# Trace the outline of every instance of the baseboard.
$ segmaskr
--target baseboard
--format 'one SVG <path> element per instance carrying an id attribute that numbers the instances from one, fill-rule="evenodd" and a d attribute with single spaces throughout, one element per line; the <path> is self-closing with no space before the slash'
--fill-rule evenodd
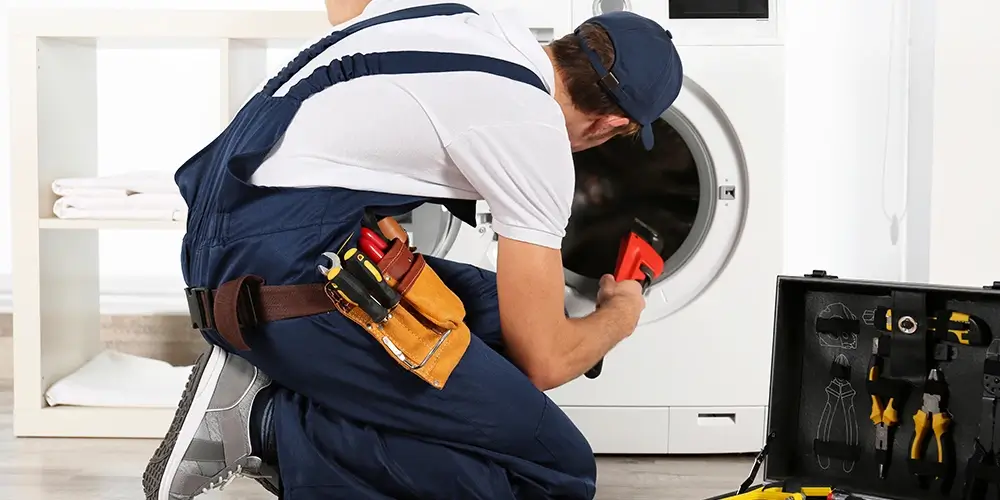
<path id="1" fill-rule="evenodd" d="M 133 315 L 137 316 L 154 315 L 176 315 L 189 313 L 183 293 L 183 283 L 174 278 L 151 276 L 149 277 L 109 277 L 103 280 L 100 301 L 102 314 L 111 315 Z M 12 280 L 10 275 L 0 275 L 0 314 L 13 312 L 12 289 Z"/>

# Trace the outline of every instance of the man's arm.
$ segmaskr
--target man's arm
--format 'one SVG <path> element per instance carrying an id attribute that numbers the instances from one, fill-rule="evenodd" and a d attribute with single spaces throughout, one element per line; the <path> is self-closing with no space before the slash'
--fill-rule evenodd
<path id="1" fill-rule="evenodd" d="M 564 313 L 564 278 L 561 254 L 558 250 L 500 237 L 499 242 L 497 282 L 501 323 L 505 344 L 512 359 L 540 390 L 548 390 L 560 386 L 578 377 L 591 368 L 618 343 L 634 331 L 644 304 L 639 283 L 624 283 L 603 289 L 599 309 L 583 319 L 567 319 Z"/>
<path id="2" fill-rule="evenodd" d="M 493 228 L 499 236 L 497 279 L 501 325 L 503 339 L 511 360 L 542 390 L 554 388 L 578 377 L 591 368 L 614 346 L 634 330 L 644 303 L 638 282 L 617 284 L 611 279 L 602 281 L 597 311 L 586 318 L 570 320 L 565 317 L 565 282 L 560 248 L 573 201 L 575 174 L 568 137 L 564 126 L 546 125 L 551 121 L 562 120 L 561 111 L 552 103 L 541 100 L 536 104 L 528 100 L 542 94 L 526 92 L 526 98 L 515 102 L 525 106 L 552 106 L 553 117 L 544 123 L 510 121 L 482 128 L 469 129 L 448 144 L 449 154 L 464 175 L 489 204 L 493 214 Z"/>
<path id="3" fill-rule="evenodd" d="M 359 16 L 372 0 L 325 0 L 328 17 L 331 24 L 336 26 Z"/>

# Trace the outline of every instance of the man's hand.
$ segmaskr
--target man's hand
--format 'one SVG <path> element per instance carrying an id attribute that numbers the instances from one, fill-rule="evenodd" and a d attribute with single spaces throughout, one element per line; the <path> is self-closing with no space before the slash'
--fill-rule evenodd
<path id="1" fill-rule="evenodd" d="M 499 237 L 497 282 L 501 324 L 504 341 L 512 359 L 540 390 L 548 390 L 564 384 L 578 377 L 595 365 L 614 346 L 634 331 L 644 305 L 641 288 L 637 282 L 616 283 L 609 276 L 602 280 L 597 312 L 580 319 L 565 318 L 565 287 L 561 251 Z"/>
<path id="2" fill-rule="evenodd" d="M 645 300 L 641 286 L 638 281 L 631 280 L 617 283 L 612 275 L 604 275 L 599 282 L 599 292 L 597 296 L 596 303 L 598 308 L 616 301 L 623 301 L 622 307 L 632 309 L 641 312 L 645 307 Z M 638 322 L 638 313 L 635 318 Z"/>

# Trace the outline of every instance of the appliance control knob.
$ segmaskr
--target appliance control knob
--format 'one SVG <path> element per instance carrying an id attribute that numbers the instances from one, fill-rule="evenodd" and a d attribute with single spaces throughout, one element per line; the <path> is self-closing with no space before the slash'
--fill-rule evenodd
<path id="1" fill-rule="evenodd" d="M 630 0 L 594 0 L 593 11 L 594 15 L 599 15 L 612 12 L 621 11 L 631 11 Z"/>

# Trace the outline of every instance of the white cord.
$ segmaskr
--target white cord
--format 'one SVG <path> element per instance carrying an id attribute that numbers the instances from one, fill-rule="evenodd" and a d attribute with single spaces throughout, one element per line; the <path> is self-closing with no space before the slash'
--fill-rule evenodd
<path id="1" fill-rule="evenodd" d="M 881 208 L 884 216 L 890 223 L 890 238 L 894 246 L 897 242 L 899 237 L 899 226 L 901 221 L 905 219 L 908 207 L 908 175 L 904 163 L 903 175 L 904 179 L 900 182 L 892 185 L 902 193 L 902 209 L 891 213 L 886 205 L 888 197 L 886 191 L 890 185 L 888 181 L 888 152 L 890 140 L 891 117 L 892 103 L 893 63 L 895 59 L 897 16 L 897 7 L 898 1 L 894 0 L 891 4 L 891 17 L 889 33 L 888 62 L 886 85 L 886 103 L 884 135 L 882 158 L 882 200 Z M 904 96 L 910 92 L 907 85 Z M 904 110 L 909 106 L 903 106 Z M 908 117 L 908 112 L 904 114 Z"/>

